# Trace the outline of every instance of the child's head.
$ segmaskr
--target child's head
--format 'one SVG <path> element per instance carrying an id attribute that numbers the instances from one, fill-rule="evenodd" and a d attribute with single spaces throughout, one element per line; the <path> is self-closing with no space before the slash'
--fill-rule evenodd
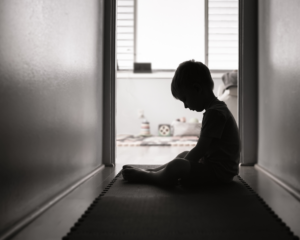
<path id="1" fill-rule="evenodd" d="M 172 94 L 175 98 L 180 100 L 184 102 L 185 106 L 193 110 L 202 111 L 204 107 L 205 102 L 207 102 L 207 96 L 211 96 L 214 87 L 214 83 L 209 70 L 203 63 L 199 62 L 195 62 L 194 60 L 190 60 L 180 64 L 176 71 L 171 84 L 171 88 Z M 186 100 L 187 96 L 189 97 L 189 104 Z M 196 106 L 197 101 L 199 106 Z M 200 106 L 201 104 L 204 106 Z"/>

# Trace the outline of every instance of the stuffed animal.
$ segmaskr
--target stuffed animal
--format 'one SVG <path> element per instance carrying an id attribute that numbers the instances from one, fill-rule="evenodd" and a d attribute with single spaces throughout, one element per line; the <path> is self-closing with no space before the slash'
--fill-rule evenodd
<path id="1" fill-rule="evenodd" d="M 199 123 L 199 120 L 196 118 L 190 118 L 188 122 L 191 123 Z"/>

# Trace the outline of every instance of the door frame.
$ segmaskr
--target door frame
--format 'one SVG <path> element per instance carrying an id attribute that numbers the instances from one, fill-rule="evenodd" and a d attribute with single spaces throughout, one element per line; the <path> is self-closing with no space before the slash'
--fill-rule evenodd
<path id="1" fill-rule="evenodd" d="M 241 157 L 240 161 L 242 166 L 252 166 L 257 163 L 258 143 L 258 0 L 239 0 L 239 63 L 238 86 L 238 121 L 240 137 L 242 146 L 241 151 Z M 115 157 L 116 145 L 115 141 L 116 113 L 116 26 L 116 0 L 105 0 L 104 15 L 104 64 L 103 68 L 104 72 L 103 91 L 104 98 L 103 105 L 103 163 L 107 166 L 115 166 Z"/>
<path id="2" fill-rule="evenodd" d="M 113 167 L 115 164 L 115 129 L 116 107 L 116 40 L 116 0 L 105 0 L 104 5 L 104 27 L 103 66 L 103 136 L 102 140 L 103 144 L 102 159 L 103 164 L 108 167 Z"/>
<path id="3" fill-rule="evenodd" d="M 239 63 L 238 86 L 238 117 L 240 137 L 242 146 L 241 153 L 241 157 L 240 161 L 242 166 L 252 166 L 257 163 L 258 143 L 258 0 L 239 0 Z"/>

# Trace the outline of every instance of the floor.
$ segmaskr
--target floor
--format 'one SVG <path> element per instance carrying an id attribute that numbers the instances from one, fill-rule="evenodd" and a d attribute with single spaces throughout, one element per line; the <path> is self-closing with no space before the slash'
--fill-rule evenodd
<path id="1" fill-rule="evenodd" d="M 95 175 L 80 186 L 44 213 L 16 235 L 12 240 L 54 240 L 61 239 L 70 229 L 91 203 L 102 191 L 106 186 L 122 168 L 123 164 L 163 164 L 171 160 L 181 152 L 190 149 L 183 147 L 124 147 L 117 149 L 116 155 L 116 166 L 112 168 L 110 167 L 104 168 Z M 273 210 L 291 229 L 297 236 L 300 236 L 300 202 L 288 192 L 267 176 L 253 167 L 240 167 L 240 176 L 250 185 L 252 189 L 258 193 Z"/>
<path id="2" fill-rule="evenodd" d="M 165 146 L 161 147 L 157 146 L 145 147 L 141 146 L 135 147 L 124 147 L 116 147 L 116 163 L 121 164 L 150 164 L 154 165 L 159 164 L 164 164 L 172 160 L 180 153 L 184 151 L 189 151 L 194 147 L 184 146 L 178 146 L 174 147 Z"/>

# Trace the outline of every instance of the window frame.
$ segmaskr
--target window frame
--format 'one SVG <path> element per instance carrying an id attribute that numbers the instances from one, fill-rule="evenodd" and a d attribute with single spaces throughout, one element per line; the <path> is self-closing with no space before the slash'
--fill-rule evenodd
<path id="1" fill-rule="evenodd" d="M 238 120 L 240 136 L 242 146 L 241 153 L 241 165 L 246 166 L 252 166 L 257 163 L 258 143 L 257 145 L 258 135 L 258 68 L 257 64 L 258 60 L 258 0 L 249 1 L 245 0 L 239 0 L 238 4 L 239 18 L 239 63 L 238 86 Z M 111 44 L 108 51 L 111 54 L 106 54 L 104 58 L 115 64 L 105 65 L 103 69 L 109 73 L 104 74 L 104 110 L 104 127 L 109 126 L 108 130 L 103 133 L 104 145 L 103 149 L 109 149 L 103 155 L 104 163 L 111 166 L 115 164 L 115 81 L 116 79 L 115 45 Z M 115 34 L 115 26 L 112 21 L 105 22 L 106 29 L 113 34 Z M 107 14 L 116 17 L 116 4 L 114 9 L 111 5 L 112 12 Z M 115 38 L 110 38 L 110 35 L 105 34 L 106 42 L 113 39 L 115 43 Z M 110 99 L 110 103 L 106 102 L 106 99 Z M 114 3 L 116 0 L 112 0 Z"/>
<path id="2" fill-rule="evenodd" d="M 208 57 L 209 39 L 209 25 L 208 18 L 209 10 L 208 8 L 209 4 L 209 0 L 204 0 L 204 25 L 205 23 L 204 30 L 204 64 L 208 66 L 209 56 Z M 137 8 L 138 0 L 132 0 L 134 5 L 134 14 L 133 35 L 133 63 L 136 62 L 137 56 L 137 23 L 138 25 L 137 18 Z M 232 71 L 237 69 L 211 69 L 211 73 L 215 74 L 224 73 Z M 153 69 L 153 72 L 173 72 L 176 70 L 174 69 Z M 132 69 L 120 69 L 122 70 L 117 69 L 118 72 L 129 72 L 134 70 Z"/>

